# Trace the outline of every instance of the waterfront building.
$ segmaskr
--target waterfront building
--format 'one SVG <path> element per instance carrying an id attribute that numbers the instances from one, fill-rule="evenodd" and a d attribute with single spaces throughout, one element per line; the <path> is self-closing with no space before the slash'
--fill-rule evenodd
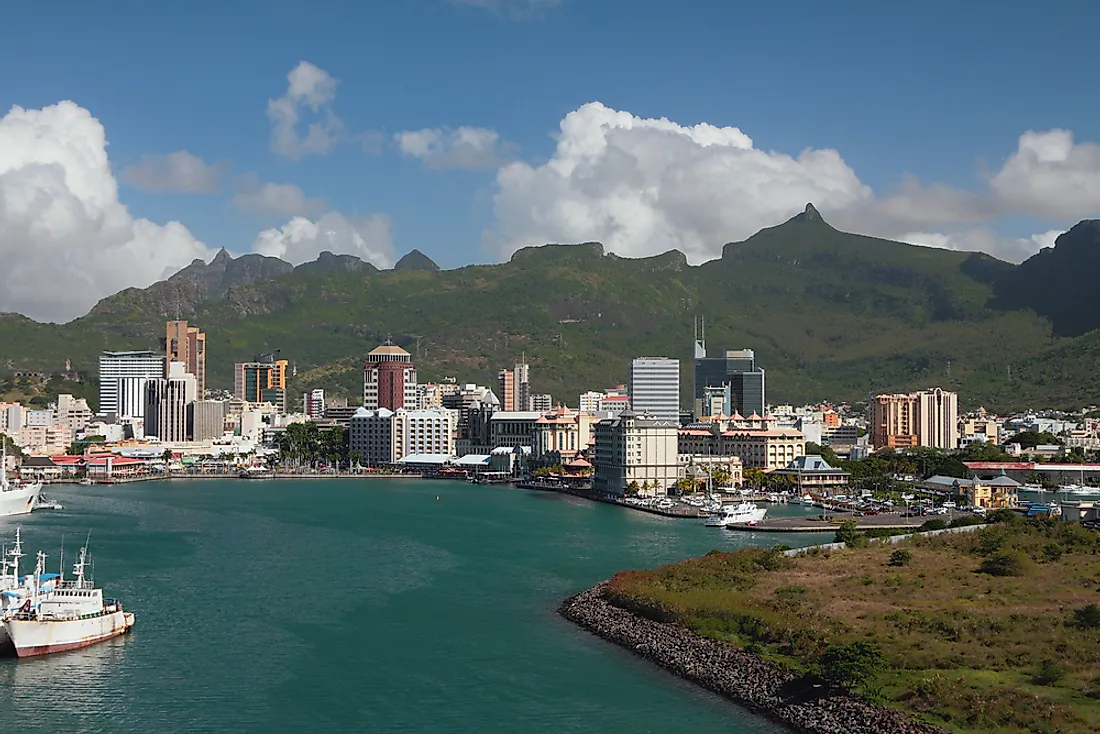
<path id="1" fill-rule="evenodd" d="M 411 409 L 417 407 L 417 373 L 411 356 L 407 351 L 388 340 L 368 353 L 364 367 L 363 406 L 369 410 L 384 408 L 392 411 L 404 408 Z"/>
<path id="2" fill-rule="evenodd" d="M 197 327 L 189 326 L 187 321 L 166 321 L 166 335 L 161 344 L 168 361 L 175 361 L 184 364 L 186 371 L 195 377 L 196 381 L 198 399 L 204 398 L 206 389 L 206 356 L 205 345 L 206 335 Z"/>
<path id="3" fill-rule="evenodd" d="M 325 394 L 324 390 L 319 388 L 303 394 L 303 412 L 313 420 L 319 420 L 324 417 L 325 411 Z"/>
<path id="4" fill-rule="evenodd" d="M 564 406 L 558 406 L 555 410 L 544 412 L 535 422 L 535 431 L 531 457 L 536 461 L 547 464 L 564 464 L 573 460 L 588 447 L 591 436 L 591 426 L 596 422 L 593 413 L 575 412 Z"/>
<path id="5" fill-rule="evenodd" d="M 443 395 L 442 400 L 443 407 L 449 409 L 457 411 L 459 416 L 458 423 L 460 436 L 467 437 L 470 431 L 471 421 L 471 409 L 475 407 L 479 410 L 492 412 L 500 409 L 500 401 L 493 391 L 488 388 L 471 383 L 456 386 L 456 389 Z"/>
<path id="6" fill-rule="evenodd" d="M 408 411 L 404 409 L 394 411 L 384 408 L 373 410 L 358 408 L 349 423 L 349 451 L 354 459 L 365 465 L 375 466 L 393 464 L 410 455 L 427 454 L 441 454 L 452 455 L 454 451 L 454 437 L 457 415 L 454 411 L 445 409 Z"/>
<path id="7" fill-rule="evenodd" d="M 274 354 L 262 354 L 255 356 L 252 362 L 236 363 L 234 371 L 234 395 L 239 399 L 251 403 L 268 402 L 278 407 L 281 413 L 287 410 L 287 360 L 276 359 Z"/>
<path id="8" fill-rule="evenodd" d="M 850 473 L 832 467 L 819 455 L 805 455 L 798 457 L 782 468 L 771 471 L 768 476 L 779 477 L 787 477 L 792 485 L 801 493 L 828 494 L 842 493 L 849 483 Z"/>
<path id="9" fill-rule="evenodd" d="M 951 450 L 958 447 L 957 393 L 935 388 L 914 393 L 877 395 L 871 402 L 871 441 L 875 448 L 889 447 L 894 448 L 922 446 Z"/>
<path id="10" fill-rule="evenodd" d="M 103 352 L 99 359 L 99 415 L 113 414 L 143 419 L 145 407 L 145 386 L 149 379 L 163 379 L 166 375 L 166 357 L 151 350 L 131 351 Z"/>
<path id="11" fill-rule="evenodd" d="M 513 447 L 520 446 L 533 447 L 535 441 L 536 423 L 543 414 L 537 411 L 494 411 L 489 418 L 489 443 L 493 448 L 500 447 Z"/>
<path id="12" fill-rule="evenodd" d="M 706 424 L 693 424 L 680 429 L 678 433 L 679 454 L 698 456 L 738 456 L 744 467 L 768 470 L 783 468 L 805 453 L 805 438 L 799 430 L 788 428 L 778 428 L 754 413 L 749 419 L 733 420 L 726 423 L 719 421 Z"/>
<path id="13" fill-rule="evenodd" d="M 640 414 L 645 414 L 660 422 L 668 422 L 678 426 L 679 420 L 679 360 L 662 357 L 639 357 L 632 361 L 630 369 L 630 403 L 633 411 Z"/>
<path id="14" fill-rule="evenodd" d="M 600 492 L 622 496 L 628 489 L 638 488 L 639 492 L 661 496 L 667 494 L 669 488 L 675 485 L 683 470 L 679 457 L 676 421 L 660 420 L 653 416 L 626 410 L 616 417 L 599 421 L 594 427 L 595 439 L 593 488 Z"/>

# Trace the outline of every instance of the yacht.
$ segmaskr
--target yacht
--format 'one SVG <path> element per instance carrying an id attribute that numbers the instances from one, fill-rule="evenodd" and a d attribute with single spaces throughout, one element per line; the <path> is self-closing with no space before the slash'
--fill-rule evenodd
<path id="1" fill-rule="evenodd" d="M 8 482 L 6 468 L 6 441 L 0 438 L 0 481 L 0 516 L 9 516 L 29 513 L 37 508 L 43 484 L 38 482 L 28 484 L 22 483 L 17 484 Z"/>
<path id="2" fill-rule="evenodd" d="M 58 579 L 55 586 L 48 591 L 41 585 L 45 575 L 45 554 L 39 551 L 31 588 L 32 592 L 16 609 L 3 611 L 2 623 L 19 658 L 82 648 L 127 632 L 135 622 L 135 614 L 125 611 L 118 601 L 104 598 L 102 589 L 95 588 L 94 582 L 86 579 L 85 570 L 89 564 L 86 544 L 80 551 L 77 562 L 73 566 L 74 579 Z"/>
<path id="3" fill-rule="evenodd" d="M 756 525 L 764 520 L 768 509 L 759 507 L 755 504 L 750 502 L 743 502 L 736 505 L 725 505 L 719 511 L 714 513 L 703 522 L 706 527 L 726 527 L 732 525 Z"/>

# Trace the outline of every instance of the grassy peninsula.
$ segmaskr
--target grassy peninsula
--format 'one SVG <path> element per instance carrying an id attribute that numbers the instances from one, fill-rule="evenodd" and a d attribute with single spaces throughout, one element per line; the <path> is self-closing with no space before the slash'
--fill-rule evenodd
<path id="1" fill-rule="evenodd" d="M 1007 511 L 996 515 L 992 524 L 975 532 L 916 537 L 897 544 L 877 543 L 831 551 L 813 551 L 790 559 L 774 549 L 748 549 L 732 553 L 717 553 L 652 570 L 621 572 L 610 581 L 605 598 L 614 605 L 654 620 L 674 623 L 705 637 L 727 642 L 809 676 L 819 676 L 877 702 L 900 708 L 925 721 L 962 732 L 1100 732 L 1100 536 L 1075 524 L 1024 519 Z"/>

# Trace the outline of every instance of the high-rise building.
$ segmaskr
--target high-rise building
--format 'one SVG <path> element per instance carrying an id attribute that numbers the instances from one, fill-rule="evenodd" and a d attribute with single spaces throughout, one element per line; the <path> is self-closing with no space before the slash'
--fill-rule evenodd
<path id="1" fill-rule="evenodd" d="M 415 408 L 417 404 L 417 374 L 410 353 L 388 341 L 369 352 L 364 367 L 364 381 L 363 406 L 368 410 L 377 410 L 382 407 L 392 411 L 404 408 Z"/>
<path id="2" fill-rule="evenodd" d="M 205 343 L 206 335 L 197 327 L 189 326 L 187 321 L 176 320 L 166 322 L 166 336 L 162 341 L 162 346 L 169 361 L 175 361 L 184 364 L 186 371 L 195 377 L 199 399 L 204 398 L 206 389 L 205 376 L 205 368 L 206 358 Z"/>
<path id="3" fill-rule="evenodd" d="M 163 379 L 166 375 L 166 357 L 153 351 L 139 351 L 103 352 L 99 359 L 99 414 L 115 413 L 119 416 L 143 418 L 145 407 L 145 386 L 149 379 Z"/>
<path id="4" fill-rule="evenodd" d="M 705 339 L 700 336 L 694 343 L 694 410 L 697 416 L 707 415 L 707 388 L 723 388 L 728 386 L 730 391 L 730 414 L 737 413 L 747 417 L 754 413 L 761 416 L 766 413 L 765 386 L 765 371 L 755 364 L 755 355 L 752 349 L 727 350 L 722 357 L 706 357 Z"/>
<path id="5" fill-rule="evenodd" d="M 928 390 L 906 394 L 886 394 L 876 396 L 871 403 L 871 443 L 875 448 L 924 446 L 948 450 L 958 448 L 957 394 L 935 388 Z"/>
<path id="6" fill-rule="evenodd" d="M 269 402 L 277 406 L 280 411 L 285 413 L 287 408 L 286 393 L 288 360 L 276 360 L 273 354 L 255 355 L 253 362 L 236 363 L 234 374 L 234 393 L 236 397 L 249 402 Z"/>
<path id="7" fill-rule="evenodd" d="M 675 426 L 679 425 L 679 360 L 662 357 L 639 357 L 632 361 L 630 371 L 630 399 L 633 412 L 643 413 L 660 422 L 668 422 Z"/>
<path id="8" fill-rule="evenodd" d="M 76 398 L 70 394 L 59 394 L 57 405 L 57 423 L 71 431 L 74 436 L 88 426 L 92 420 L 93 414 L 85 398 Z"/>
<path id="9" fill-rule="evenodd" d="M 188 431 L 189 439 L 193 441 L 208 441 L 222 437 L 225 431 L 225 419 L 228 403 L 224 401 L 204 400 L 198 400 L 188 405 L 187 411 Z"/>
<path id="10" fill-rule="evenodd" d="M 501 410 L 512 411 L 517 410 L 517 398 L 515 376 L 515 370 L 500 370 L 498 374 L 498 397 L 501 402 Z"/>
<path id="11" fill-rule="evenodd" d="M 168 377 L 148 380 L 146 384 L 146 404 L 144 419 L 144 431 L 146 436 L 156 436 L 163 442 L 182 442 L 188 440 L 188 406 L 195 401 L 197 390 L 197 382 L 194 376 L 187 372 L 184 363 L 174 361 L 169 363 Z"/>
<path id="12" fill-rule="evenodd" d="M 323 389 L 315 389 L 311 391 L 303 394 L 303 412 L 313 420 L 319 420 L 324 416 L 325 408 L 325 394 Z"/>

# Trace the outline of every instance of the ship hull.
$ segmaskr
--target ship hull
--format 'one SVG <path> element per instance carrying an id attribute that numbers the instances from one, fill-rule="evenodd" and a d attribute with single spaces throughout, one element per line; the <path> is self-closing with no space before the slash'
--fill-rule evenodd
<path id="1" fill-rule="evenodd" d="M 0 492 L 0 517 L 18 515 L 30 513 L 37 506 L 42 489 L 41 483 Z"/>
<path id="2" fill-rule="evenodd" d="M 21 658 L 60 652 L 86 647 L 122 634 L 128 631 L 134 624 L 134 614 L 120 611 L 86 619 L 58 621 L 47 621 L 8 619 L 3 623 L 17 655 Z"/>

